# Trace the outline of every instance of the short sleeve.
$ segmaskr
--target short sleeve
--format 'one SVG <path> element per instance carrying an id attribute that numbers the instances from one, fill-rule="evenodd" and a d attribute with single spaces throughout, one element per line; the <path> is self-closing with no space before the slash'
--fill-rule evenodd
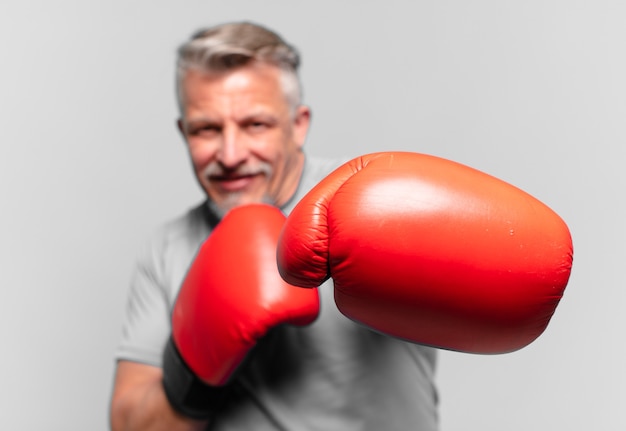
<path id="1" fill-rule="evenodd" d="M 207 204 L 203 203 L 180 217 L 164 225 L 140 251 L 132 276 L 122 328 L 121 341 L 115 354 L 116 359 L 133 361 L 161 367 L 163 350 L 171 331 L 171 310 L 188 269 L 202 243 L 210 233 L 211 227 Z"/>
<path id="2" fill-rule="evenodd" d="M 155 240 L 144 247 L 140 253 L 132 276 L 122 329 L 121 341 L 116 352 L 116 359 L 134 361 L 156 366 L 161 366 L 162 351 L 171 331 L 170 316 L 171 301 L 163 278 L 160 251 Z"/>

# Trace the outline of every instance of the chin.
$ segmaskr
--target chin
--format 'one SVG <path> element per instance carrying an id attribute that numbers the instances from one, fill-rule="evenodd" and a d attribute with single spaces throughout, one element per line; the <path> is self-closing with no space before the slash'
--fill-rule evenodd
<path id="1" fill-rule="evenodd" d="M 275 204 L 275 200 L 266 195 L 258 198 L 243 196 L 240 194 L 234 193 L 225 198 L 220 203 L 216 203 L 213 199 L 209 198 L 209 206 L 214 213 L 221 219 L 225 216 L 227 212 L 236 207 L 257 203 L 263 203 L 271 205 Z"/>

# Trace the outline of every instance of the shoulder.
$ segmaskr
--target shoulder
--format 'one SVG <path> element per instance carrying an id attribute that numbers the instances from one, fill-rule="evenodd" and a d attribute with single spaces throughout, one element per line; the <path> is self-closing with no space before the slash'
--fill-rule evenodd
<path id="1" fill-rule="evenodd" d="M 297 189 L 294 195 L 288 203 L 281 208 L 286 214 L 289 214 L 295 205 L 314 187 L 329 174 L 348 160 L 349 159 L 333 158 L 326 158 L 306 155 L 304 169 Z"/>
<path id="2" fill-rule="evenodd" d="M 164 223 L 153 232 L 140 249 L 138 259 L 139 268 L 148 271 L 156 280 L 170 280 L 172 272 L 177 273 L 186 268 L 202 243 L 212 230 L 205 201 L 175 218 Z"/>
<path id="3" fill-rule="evenodd" d="M 301 178 L 297 189 L 289 205 L 287 205 L 287 209 L 291 209 L 294 203 L 299 201 L 307 193 L 324 178 L 338 167 L 345 162 L 345 160 L 332 158 L 326 158 L 306 155 L 305 162 Z"/>
<path id="4" fill-rule="evenodd" d="M 315 156 L 307 156 L 305 163 L 305 166 L 303 174 L 303 182 L 309 179 L 315 181 L 315 184 L 325 177 L 348 160 L 347 158 L 327 158 Z"/>
<path id="5" fill-rule="evenodd" d="M 211 230 L 209 217 L 209 213 L 206 202 L 202 202 L 179 216 L 164 223 L 154 231 L 148 242 L 152 247 L 159 249 L 163 249 L 171 247 L 182 246 L 187 244 L 196 245 L 207 237 Z"/>

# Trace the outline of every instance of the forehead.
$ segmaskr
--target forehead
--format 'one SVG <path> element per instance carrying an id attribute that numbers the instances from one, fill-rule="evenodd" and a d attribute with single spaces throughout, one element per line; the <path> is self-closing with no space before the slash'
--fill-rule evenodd
<path id="1" fill-rule="evenodd" d="M 193 70 L 187 71 L 182 82 L 183 97 L 185 112 L 200 110 L 223 110 L 258 109 L 262 108 L 281 111 L 287 108 L 287 100 L 283 89 L 280 69 L 274 66 L 262 64 L 253 64 L 244 66 L 231 71 L 216 73 L 209 73 Z"/>

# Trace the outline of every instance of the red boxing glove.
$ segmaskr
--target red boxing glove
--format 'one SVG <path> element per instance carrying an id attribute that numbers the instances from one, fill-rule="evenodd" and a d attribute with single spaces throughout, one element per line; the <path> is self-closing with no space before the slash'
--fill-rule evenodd
<path id="1" fill-rule="evenodd" d="M 176 409 L 190 417 L 203 418 L 209 416 L 215 405 L 223 396 L 223 388 L 258 340 L 264 336 L 271 328 L 281 324 L 307 325 L 315 320 L 319 312 L 319 298 L 316 290 L 299 289 L 284 282 L 278 272 L 276 262 L 276 244 L 286 217 L 276 208 L 262 203 L 235 208 L 230 211 L 218 225 L 200 249 L 181 287 L 172 315 L 172 336 L 164 355 L 164 386 L 169 400 Z"/>
<path id="2" fill-rule="evenodd" d="M 503 353 L 520 349 L 533 341 L 545 330 L 562 296 L 570 275 L 572 260 L 572 243 L 568 228 L 559 216 L 532 196 L 498 179 L 468 167 L 436 157 L 414 153 L 391 152 L 371 154 L 354 159 L 330 174 L 300 201 L 287 220 L 278 244 L 278 263 L 281 274 L 288 283 L 312 288 L 332 276 L 335 286 L 335 301 L 344 315 L 373 329 L 401 339 L 441 348 L 474 353 Z"/>

